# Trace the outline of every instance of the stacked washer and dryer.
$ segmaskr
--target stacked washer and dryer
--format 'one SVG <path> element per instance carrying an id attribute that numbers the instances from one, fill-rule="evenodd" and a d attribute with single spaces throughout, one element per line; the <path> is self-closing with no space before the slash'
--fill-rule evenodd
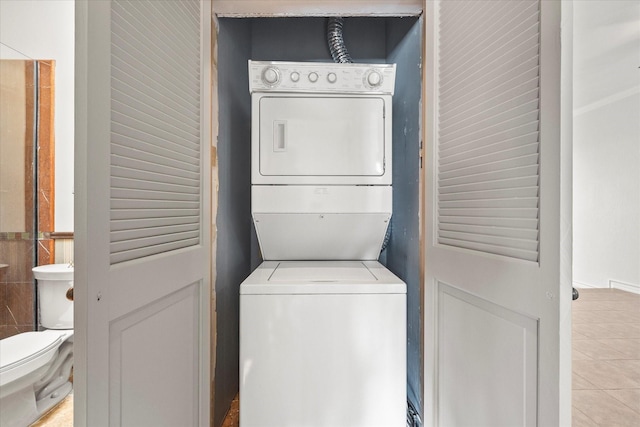
<path id="1" fill-rule="evenodd" d="M 345 64 L 248 61 L 252 107 L 252 215 L 264 262 L 240 285 L 240 427 L 390 427 L 406 425 L 406 285 L 377 261 L 386 237 L 392 213 L 392 179 L 391 102 L 395 81 L 395 64 Z"/>

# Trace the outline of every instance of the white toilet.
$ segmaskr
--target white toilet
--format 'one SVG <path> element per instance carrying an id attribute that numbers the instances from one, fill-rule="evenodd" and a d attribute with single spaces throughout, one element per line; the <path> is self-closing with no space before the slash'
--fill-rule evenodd
<path id="1" fill-rule="evenodd" d="M 0 341 L 0 427 L 25 427 L 40 418 L 43 414 L 69 394 L 73 387 L 69 380 L 73 362 L 73 301 L 67 298 L 67 291 L 73 287 L 73 267 L 65 264 L 52 264 L 33 268 L 33 272 L 38 284 L 40 324 L 47 330 L 36 332 L 25 332 Z"/>

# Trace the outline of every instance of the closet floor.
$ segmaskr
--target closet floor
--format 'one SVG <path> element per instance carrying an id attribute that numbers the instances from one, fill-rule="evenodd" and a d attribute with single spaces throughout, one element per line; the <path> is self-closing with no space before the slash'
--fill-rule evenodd
<path id="1" fill-rule="evenodd" d="M 572 317 L 573 325 L 572 336 L 573 394 L 572 401 L 573 427 L 614 426 L 640 426 L 640 295 L 615 289 L 579 289 L 580 297 L 572 303 Z"/>

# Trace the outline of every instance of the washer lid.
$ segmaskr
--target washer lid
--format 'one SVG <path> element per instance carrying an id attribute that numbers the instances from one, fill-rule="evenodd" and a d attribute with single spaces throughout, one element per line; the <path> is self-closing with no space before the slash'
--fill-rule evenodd
<path id="1" fill-rule="evenodd" d="M 377 261 L 266 261 L 255 270 L 242 284 L 240 288 L 240 294 L 266 295 L 275 294 L 283 295 L 306 294 L 406 294 L 406 284 Z"/>

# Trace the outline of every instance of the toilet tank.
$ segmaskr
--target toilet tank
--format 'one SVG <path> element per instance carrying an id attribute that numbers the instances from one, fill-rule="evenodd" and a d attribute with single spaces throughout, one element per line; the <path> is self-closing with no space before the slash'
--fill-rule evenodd
<path id="1" fill-rule="evenodd" d="M 73 287 L 73 278 L 74 270 L 72 266 L 65 264 L 52 264 L 48 265 L 38 266 L 32 269 L 34 276 L 37 281 L 38 293 L 39 316 L 42 327 L 49 329 L 73 329 L 73 301 L 67 298 L 67 291 Z"/>

